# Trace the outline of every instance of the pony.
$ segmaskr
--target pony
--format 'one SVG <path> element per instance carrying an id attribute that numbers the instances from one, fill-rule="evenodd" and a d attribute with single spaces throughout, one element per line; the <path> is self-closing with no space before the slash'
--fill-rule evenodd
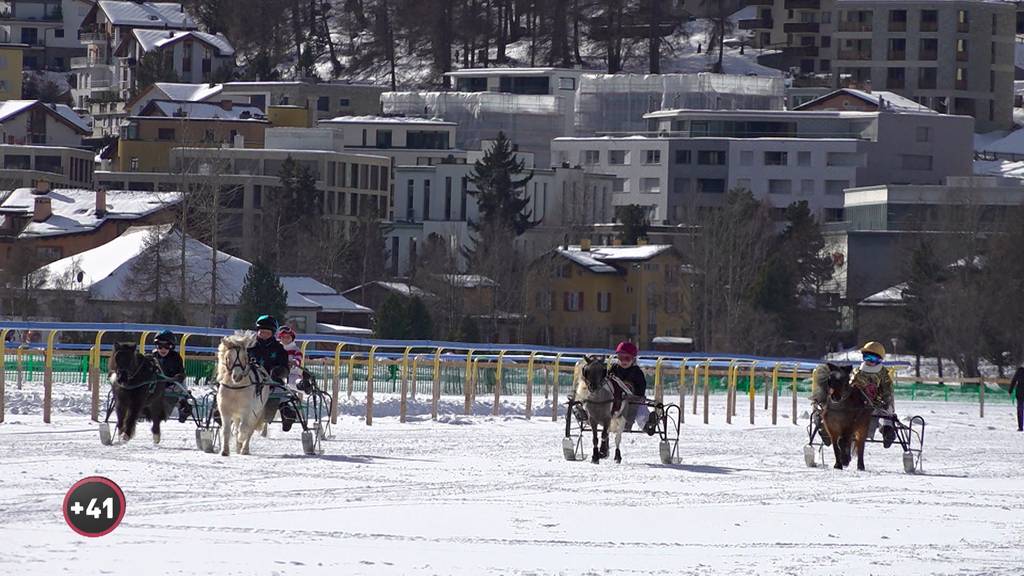
<path id="1" fill-rule="evenodd" d="M 603 458 L 608 457 L 609 447 L 609 432 L 615 433 L 615 452 L 614 459 L 616 463 L 621 463 L 620 443 L 622 434 L 625 428 L 625 413 L 628 407 L 628 396 L 632 394 L 627 385 L 616 378 L 609 376 L 605 362 L 598 356 L 584 356 L 574 367 L 574 382 L 576 382 L 575 399 L 584 405 L 592 433 L 593 452 L 591 461 L 596 464 Z M 601 426 L 601 443 L 599 448 L 598 431 Z"/>
<path id="2" fill-rule="evenodd" d="M 115 345 L 109 364 L 109 379 L 114 396 L 117 421 L 116 429 L 118 438 L 124 443 L 134 438 L 137 420 L 141 417 L 148 417 L 152 423 L 153 444 L 159 444 L 161 435 L 160 428 L 161 422 L 167 419 L 167 413 L 164 397 L 165 384 L 154 361 L 138 352 L 136 343 L 120 343 Z"/>
<path id="3" fill-rule="evenodd" d="M 217 405 L 221 420 L 222 447 L 221 456 L 230 456 L 229 443 L 233 431 L 236 439 L 236 452 L 245 455 L 250 454 L 250 441 L 254 431 L 263 427 L 265 406 L 270 395 L 263 387 L 269 385 L 269 378 L 260 366 L 250 365 L 248 351 L 255 343 L 256 335 L 253 331 L 239 332 L 223 337 L 218 347 L 218 359 L 217 372 L 218 380 Z"/>
<path id="4" fill-rule="evenodd" d="M 850 383 L 851 366 L 840 367 L 828 364 L 828 379 L 824 386 L 824 400 L 821 415 L 823 425 L 832 443 L 835 456 L 835 469 L 842 469 L 850 464 L 854 447 L 857 455 L 857 470 L 865 470 L 863 455 L 865 442 L 873 411 L 872 405 L 862 391 Z"/>

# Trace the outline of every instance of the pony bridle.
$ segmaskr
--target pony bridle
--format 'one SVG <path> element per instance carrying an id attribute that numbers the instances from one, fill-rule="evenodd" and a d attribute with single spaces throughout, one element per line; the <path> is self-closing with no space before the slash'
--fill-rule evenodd
<path id="1" fill-rule="evenodd" d="M 118 382 L 122 383 L 122 385 L 132 381 L 141 371 L 146 364 L 143 362 L 139 362 L 135 354 L 129 351 L 125 351 L 124 354 L 130 354 L 137 363 L 137 364 L 130 374 L 128 369 L 120 367 L 120 363 L 118 363 L 118 367 L 115 372 Z"/>
<path id="2" fill-rule="evenodd" d="M 233 348 L 234 355 L 234 359 L 229 367 L 229 369 L 232 381 L 236 383 L 241 382 L 241 380 L 245 378 L 245 375 L 249 367 L 242 362 L 241 357 L 241 348 Z M 236 370 L 240 370 L 240 374 L 236 377 Z"/>

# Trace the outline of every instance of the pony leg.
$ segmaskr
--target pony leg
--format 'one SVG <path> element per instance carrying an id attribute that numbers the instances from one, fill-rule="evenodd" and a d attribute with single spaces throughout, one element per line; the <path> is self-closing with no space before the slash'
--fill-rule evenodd
<path id="1" fill-rule="evenodd" d="M 844 467 L 848 467 L 852 460 L 852 456 L 854 440 L 852 436 L 843 436 L 843 445 Z"/>
<path id="2" fill-rule="evenodd" d="M 240 435 L 239 439 L 240 445 L 239 453 L 243 455 L 250 455 L 250 443 L 252 435 L 256 432 L 256 426 L 251 422 L 244 418 L 240 427 Z"/>
<path id="3" fill-rule="evenodd" d="M 153 444 L 160 444 L 161 434 L 161 423 L 166 417 L 161 392 L 158 396 L 157 401 L 151 403 L 150 410 L 152 421 L 151 431 L 153 436 Z"/>
<path id="4" fill-rule="evenodd" d="M 855 434 L 855 443 L 857 458 L 857 469 L 862 471 L 865 470 L 864 459 L 864 450 L 866 438 L 866 427 L 858 430 Z"/>
<path id="5" fill-rule="evenodd" d="M 115 411 L 117 422 L 115 429 L 117 433 L 116 435 L 117 439 L 122 440 L 124 439 L 125 431 L 125 425 L 127 421 L 127 406 L 125 402 L 122 402 L 120 398 L 116 398 L 115 401 Z"/>
<path id="6" fill-rule="evenodd" d="M 602 426 L 600 458 L 607 458 L 609 454 L 609 425 Z"/>
<path id="7" fill-rule="evenodd" d="M 592 419 L 590 423 L 592 430 L 592 447 L 593 445 L 592 463 L 598 464 L 600 460 L 600 454 L 598 432 L 598 426 Z"/>
<path id="8" fill-rule="evenodd" d="M 230 452 L 230 444 L 231 430 L 233 422 L 232 418 L 222 413 L 221 418 L 222 449 L 221 454 L 223 456 L 229 456 Z"/>
<path id="9" fill-rule="evenodd" d="M 622 434 L 622 427 L 620 426 L 615 432 L 615 450 L 614 459 L 616 463 L 621 463 L 622 459 L 621 457 L 620 446 Z"/>
<path id="10" fill-rule="evenodd" d="M 834 469 L 843 469 L 843 457 L 842 444 L 841 439 L 833 437 L 834 439 L 832 445 L 834 452 L 835 460 Z M 829 433 L 832 437 L 831 431 Z"/>
<path id="11" fill-rule="evenodd" d="M 141 401 L 133 397 L 128 403 L 125 414 L 125 418 L 122 429 L 124 442 L 128 442 L 134 437 L 137 423 L 141 410 Z"/>

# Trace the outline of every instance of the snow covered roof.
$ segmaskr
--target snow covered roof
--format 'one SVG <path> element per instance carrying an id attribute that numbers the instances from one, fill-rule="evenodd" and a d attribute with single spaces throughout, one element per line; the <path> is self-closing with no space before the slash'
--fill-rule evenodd
<path id="1" fill-rule="evenodd" d="M 373 331 L 369 329 L 317 322 L 317 334 L 345 335 L 356 336 L 362 336 L 373 337 Z"/>
<path id="2" fill-rule="evenodd" d="M 976 147 L 977 151 L 1001 154 L 1011 154 L 1024 155 L 1024 130 L 1015 130 L 1004 137 L 988 142 L 976 140 Z"/>
<path id="3" fill-rule="evenodd" d="M 877 107 L 883 105 L 886 110 L 925 112 L 938 113 L 910 99 L 893 92 L 885 91 L 876 91 L 868 92 L 861 90 L 849 88 L 842 88 L 823 95 L 794 108 L 794 110 L 809 110 L 838 95 L 844 94 L 852 96 Z"/>
<path id="4" fill-rule="evenodd" d="M 231 109 L 226 109 L 219 103 L 164 100 L 153 100 L 140 112 L 140 116 L 186 117 L 192 119 L 246 120 L 264 122 L 266 117 L 259 107 L 249 104 L 232 104 Z"/>
<path id="5" fill-rule="evenodd" d="M 493 280 L 485 276 L 480 275 L 458 274 L 442 274 L 437 276 L 453 287 L 464 288 L 495 287 L 499 285 Z"/>
<path id="6" fill-rule="evenodd" d="M 558 254 L 589 270 L 594 273 L 603 274 L 616 274 L 620 271 L 612 266 L 605 264 L 596 258 L 593 253 L 581 251 L 578 247 L 571 247 L 568 250 L 560 248 L 556 250 Z"/>
<path id="7" fill-rule="evenodd" d="M 899 305 L 903 305 L 903 293 L 908 287 L 908 283 L 901 283 L 885 289 L 869 296 L 858 303 L 859 306 L 876 307 Z"/>
<path id="8" fill-rule="evenodd" d="M 113 26 L 123 26 L 159 28 L 194 29 L 198 28 L 197 24 L 184 10 L 180 3 L 164 2 L 147 2 L 102 0 L 98 3 L 98 7 L 104 14 Z"/>
<path id="9" fill-rule="evenodd" d="M 358 304 L 345 297 L 332 288 L 310 277 L 298 276 L 281 276 L 280 280 L 291 300 L 293 294 L 313 303 L 319 307 L 323 312 L 372 314 L 372 309 Z"/>
<path id="10" fill-rule="evenodd" d="M 164 192 L 111 190 L 106 192 L 106 213 L 99 217 L 96 212 L 96 191 L 80 189 L 57 189 L 46 194 L 51 200 L 51 216 L 42 222 L 29 222 L 19 237 L 39 237 L 88 232 L 97 228 L 107 220 L 135 220 L 177 203 L 182 199 L 179 192 Z M 7 215 L 32 216 L 37 196 L 30 187 L 13 190 L 0 205 L 0 220 L 5 220 Z"/>
<path id="11" fill-rule="evenodd" d="M 187 38 L 196 40 L 211 46 L 217 50 L 220 56 L 230 56 L 236 52 L 228 40 L 223 34 L 212 34 L 198 31 L 147 29 L 134 28 L 132 33 L 144 52 L 150 52 L 180 41 Z"/>
<path id="12" fill-rule="evenodd" d="M 646 261 L 664 252 L 672 249 L 672 245 L 641 245 L 637 246 L 595 246 L 588 250 L 582 250 L 580 246 L 569 246 L 565 248 L 557 248 L 556 253 L 597 274 L 616 274 L 621 271 L 611 264 L 622 262 Z"/>
<path id="13" fill-rule="evenodd" d="M 995 176 L 1000 176 L 1010 178 L 1024 179 L 1024 161 L 990 160 L 976 160 L 973 164 L 974 175 Z"/>
<path id="14" fill-rule="evenodd" d="M 367 287 L 377 286 L 385 290 L 399 295 L 404 297 L 433 298 L 437 298 L 434 294 L 415 286 L 401 282 L 375 281 L 349 289 L 341 293 L 343 295 L 349 295 L 358 294 L 364 286 Z"/>
<path id="15" fill-rule="evenodd" d="M 199 84 L 177 83 L 159 82 L 153 84 L 153 88 L 157 89 L 167 96 L 167 100 L 184 101 L 204 101 L 219 94 L 223 90 L 223 85 L 219 84 Z"/>
<path id="16" fill-rule="evenodd" d="M 320 123 L 339 124 L 408 124 L 442 126 L 457 126 L 456 122 L 450 122 L 439 119 L 403 116 L 397 117 L 388 116 L 358 115 L 356 116 L 341 116 L 330 119 L 320 121 Z"/>
<path id="17" fill-rule="evenodd" d="M 84 134 L 91 133 L 91 129 L 86 121 L 72 110 L 68 105 L 60 104 L 44 103 L 38 100 L 9 100 L 0 102 L 0 122 L 4 122 L 11 118 L 21 114 L 36 106 L 41 106 L 77 131 Z"/>

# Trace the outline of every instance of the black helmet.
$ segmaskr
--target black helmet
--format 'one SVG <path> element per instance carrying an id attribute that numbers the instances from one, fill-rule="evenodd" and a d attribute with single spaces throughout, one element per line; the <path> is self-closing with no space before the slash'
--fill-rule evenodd
<path id="1" fill-rule="evenodd" d="M 268 315 L 261 315 L 256 322 L 256 329 L 266 329 L 276 333 L 278 327 L 278 323 L 272 316 Z"/>
<path id="2" fill-rule="evenodd" d="M 153 340 L 154 344 L 166 343 L 172 346 L 176 345 L 176 339 L 174 335 L 171 331 L 167 330 L 163 330 L 155 336 Z"/>

